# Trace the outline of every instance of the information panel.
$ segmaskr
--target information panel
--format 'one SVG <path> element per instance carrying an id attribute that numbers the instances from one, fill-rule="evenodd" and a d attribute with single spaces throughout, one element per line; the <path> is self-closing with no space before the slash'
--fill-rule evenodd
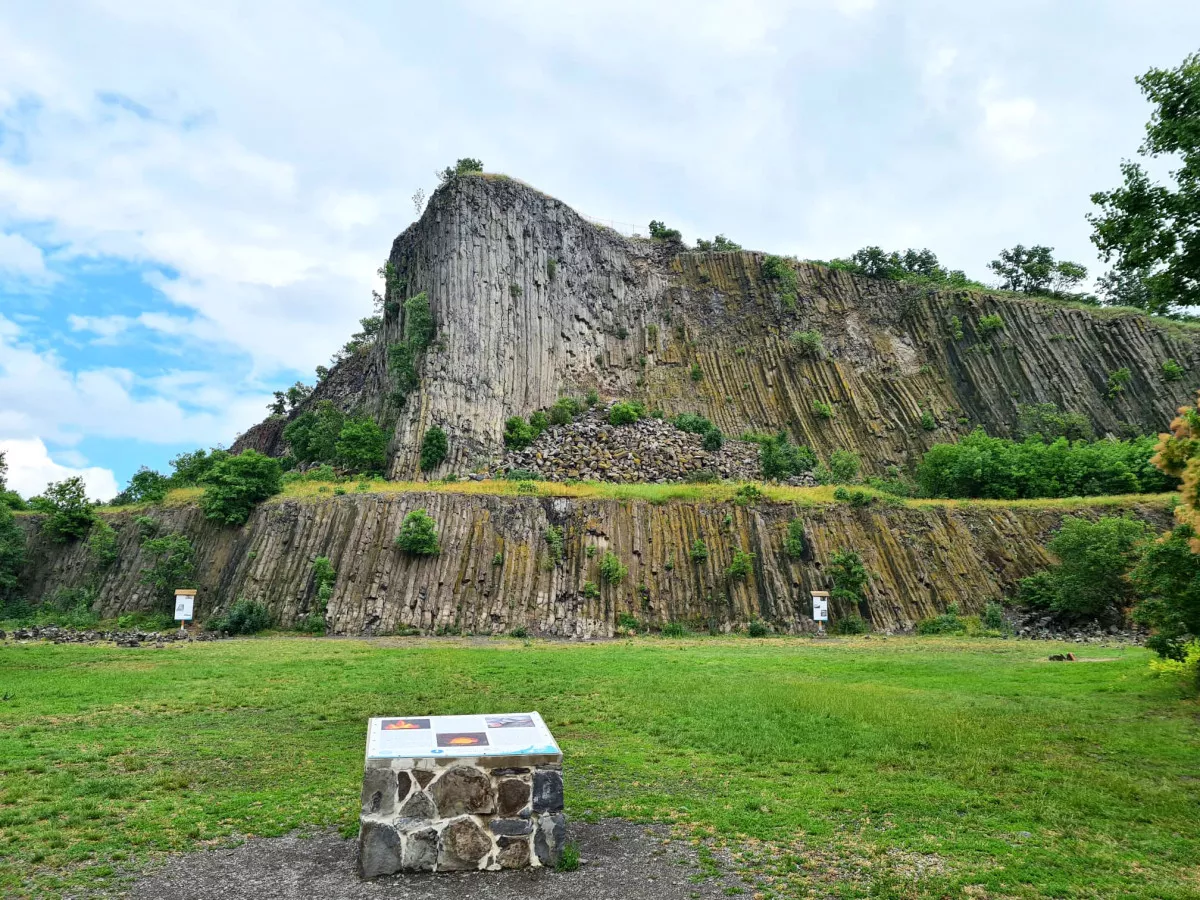
<path id="1" fill-rule="evenodd" d="M 178 621 L 191 621 L 193 617 L 195 594 L 196 592 L 194 590 L 185 592 L 177 592 L 175 598 L 175 608 L 174 619 Z"/>
<path id="2" fill-rule="evenodd" d="M 544 722 L 537 712 L 483 715 L 370 718 L 367 752 L 368 758 L 473 757 L 490 756 L 562 754 Z"/>

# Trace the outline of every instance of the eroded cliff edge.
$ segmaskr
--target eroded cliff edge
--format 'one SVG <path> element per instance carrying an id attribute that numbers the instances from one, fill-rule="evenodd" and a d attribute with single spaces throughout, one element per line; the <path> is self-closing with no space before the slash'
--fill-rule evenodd
<path id="1" fill-rule="evenodd" d="M 277 500 L 261 505 L 243 528 L 217 527 L 192 506 L 149 510 L 162 531 L 184 532 L 195 545 L 199 619 L 243 597 L 265 603 L 285 627 L 310 612 L 314 601 L 312 560 L 329 556 L 339 576 L 327 613 L 331 633 L 380 634 L 407 627 L 427 632 L 501 633 L 521 626 L 533 633 L 580 637 L 611 635 L 622 613 L 654 626 L 678 620 L 699 628 L 729 629 L 759 618 L 788 633 L 812 630 L 810 591 L 827 589 L 830 554 L 847 548 L 859 552 L 871 577 L 865 601 L 858 610 L 834 603 L 834 619 L 858 611 L 878 630 L 905 628 L 954 602 L 967 612 L 1004 597 L 1018 579 L 1047 564 L 1043 543 L 1064 515 L 1060 508 L 981 506 L 878 506 L 669 503 L 438 492 L 345 495 L 315 500 Z M 155 606 L 151 589 L 139 582 L 144 560 L 134 517 L 144 511 L 105 513 L 118 532 L 119 552 L 115 565 L 97 571 L 84 543 L 57 545 L 42 537 L 36 516 L 21 517 L 30 539 L 24 582 L 31 598 L 64 587 L 98 584 L 96 611 L 105 616 Z M 410 558 L 392 545 L 406 512 L 425 508 L 439 524 L 442 552 L 436 557 Z M 605 585 L 597 570 L 604 551 L 612 550 L 630 570 L 620 585 Z M 795 517 L 804 523 L 806 553 L 798 560 L 783 549 L 788 521 Z M 1171 522 L 1165 505 L 1141 503 L 1127 510 L 1162 530 Z M 565 559 L 548 566 L 545 533 L 551 524 L 564 529 Z M 736 548 L 755 553 L 752 573 L 743 581 L 725 573 Z M 694 564 L 688 552 L 698 538 L 708 546 L 708 560 Z M 1072 510 L 1088 517 L 1114 513 L 1112 506 Z M 599 596 L 589 596 L 583 586 L 590 581 L 600 587 Z"/>
<path id="2" fill-rule="evenodd" d="M 329 398 L 346 410 L 366 411 L 390 428 L 389 477 L 414 475 L 420 439 L 436 423 L 450 434 L 450 456 L 440 471 L 470 472 L 501 448 L 504 419 L 549 406 L 560 394 L 594 389 L 607 398 L 634 397 L 669 414 L 698 411 L 727 431 L 788 429 L 824 457 L 837 448 L 860 453 L 866 474 L 881 473 L 888 465 L 909 466 L 933 443 L 951 440 L 980 424 L 996 435 L 1010 434 L 1020 404 L 1047 402 L 1086 415 L 1098 434 L 1158 433 L 1189 394 L 1189 380 L 1165 381 L 1161 364 L 1171 358 L 1190 371 L 1200 365 L 1200 336 L 1137 314 L 1085 310 L 1044 301 L 966 292 L 943 292 L 861 277 L 813 264 L 798 265 L 799 295 L 792 309 L 761 273 L 761 253 L 676 253 L 669 244 L 624 236 L 587 222 L 566 205 L 519 182 L 499 176 L 466 176 L 436 191 L 422 218 L 397 238 L 388 257 L 398 275 L 395 301 L 426 291 L 437 326 L 436 341 L 421 361 L 419 389 L 400 407 L 392 401 L 386 349 L 403 335 L 403 310 L 395 302 L 374 345 L 339 365 L 314 393 L 310 403 Z M 282 454 L 282 419 L 253 428 L 237 445 Z M 805 357 L 790 348 L 789 334 L 810 328 L 821 332 L 825 353 Z M 1109 376 L 1125 368 L 1131 375 L 1121 390 L 1113 390 Z M 832 419 L 814 411 L 814 400 L 832 405 Z M 988 330 L 979 321 L 998 314 L 1003 326 Z"/>

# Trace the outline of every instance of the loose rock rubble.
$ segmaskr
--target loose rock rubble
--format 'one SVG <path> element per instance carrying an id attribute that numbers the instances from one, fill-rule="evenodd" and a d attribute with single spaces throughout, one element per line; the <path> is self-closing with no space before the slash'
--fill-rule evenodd
<path id="1" fill-rule="evenodd" d="M 185 632 L 147 632 L 136 630 L 80 630 L 48 625 L 14 629 L 10 636 L 14 641 L 41 640 L 51 641 L 57 644 L 111 642 L 120 647 L 136 648 L 149 644 L 161 647 L 168 643 L 180 641 L 209 641 L 219 639 L 219 634 L 203 631 L 193 636 Z M 0 640 L 5 638 L 4 632 L 0 631 Z"/>
<path id="2" fill-rule="evenodd" d="M 606 410 L 593 409 L 570 424 L 549 427 L 526 449 L 507 452 L 490 474 L 498 477 L 515 470 L 527 470 L 546 480 L 561 481 L 570 479 L 627 483 L 645 482 L 662 483 L 681 481 L 708 471 L 717 479 L 752 480 L 760 478 L 759 449 L 755 443 L 727 439 L 719 451 L 705 451 L 701 435 L 683 431 L 666 421 L 654 418 L 643 418 L 632 424 L 615 426 L 608 423 Z"/>
<path id="3" fill-rule="evenodd" d="M 1118 642 L 1122 643 L 1143 644 L 1146 637 L 1145 633 L 1135 628 L 1121 627 L 1092 622 L 1076 627 L 1067 627 L 1057 624 L 1052 617 L 1038 614 L 1027 618 L 1014 624 L 1014 632 L 1018 637 L 1027 639 L 1094 644 Z"/>

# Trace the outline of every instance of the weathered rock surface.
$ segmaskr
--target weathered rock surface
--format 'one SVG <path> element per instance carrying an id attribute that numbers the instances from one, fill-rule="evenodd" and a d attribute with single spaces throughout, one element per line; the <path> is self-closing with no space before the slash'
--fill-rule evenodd
<path id="1" fill-rule="evenodd" d="M 491 474 L 499 476 L 518 470 L 530 471 L 550 481 L 579 480 L 626 483 L 641 482 L 676 482 L 706 474 L 712 479 L 756 480 L 761 478 L 758 444 L 728 439 L 720 450 L 705 451 L 701 435 L 682 431 L 668 422 L 650 416 L 629 424 L 613 426 L 609 423 L 607 409 L 592 409 L 568 425 L 550 426 L 526 449 L 506 452 Z"/>
<path id="2" fill-rule="evenodd" d="M 571 637 L 612 635 L 622 614 L 656 627 L 672 620 L 721 630 L 762 618 L 783 633 L 812 630 L 810 591 L 829 589 L 828 563 L 833 552 L 858 550 L 871 577 L 861 609 L 832 604 L 833 617 L 859 612 L 877 629 L 902 629 L 957 602 L 964 613 L 980 611 L 988 600 L 1002 600 L 1018 580 L 1049 563 L 1044 543 L 1066 514 L 1094 517 L 1121 512 L 1111 506 L 1071 509 L 969 505 L 853 508 L 846 504 L 794 507 L 782 504 L 664 503 L 442 493 L 355 494 L 325 499 L 273 501 L 260 506 L 243 528 L 217 527 L 192 506 L 154 510 L 163 531 L 185 533 L 196 548 L 197 617 L 200 621 L 241 597 L 265 603 L 285 627 L 310 613 L 315 597 L 311 563 L 317 555 L 330 558 L 338 574 L 326 617 L 334 634 L 388 634 L 400 629 L 501 633 L 521 626 L 534 633 Z M 157 600 L 139 578 L 150 562 L 142 554 L 133 512 L 105 515 L 117 530 L 118 560 L 98 571 L 83 542 L 61 545 L 43 538 L 35 515 L 17 517 L 29 536 L 24 582 L 31 601 L 62 587 L 98 585 L 96 611 L 106 616 L 152 608 Z M 435 557 L 410 558 L 393 546 L 405 513 L 424 508 L 436 520 L 443 553 Z M 607 585 L 598 574 L 599 559 L 610 549 L 630 571 L 618 585 Z M 789 558 L 783 543 L 792 517 L 804 525 L 806 551 L 800 559 Z M 545 533 L 550 524 L 563 529 L 565 559 L 547 567 Z M 1138 504 L 1128 510 L 1163 531 L 1171 525 L 1164 505 Z M 752 571 L 745 579 L 730 579 L 725 572 L 736 548 L 754 553 Z M 701 563 L 692 563 L 688 552 L 697 539 L 705 541 L 710 555 Z M 600 585 L 598 596 L 583 591 L 587 581 Z"/>
<path id="3" fill-rule="evenodd" d="M 392 404 L 386 347 L 403 336 L 403 314 L 389 315 L 377 343 L 336 367 L 310 398 L 370 412 L 394 431 L 389 472 L 394 478 L 415 475 L 421 437 L 435 423 L 450 435 L 450 455 L 443 471 L 471 472 L 501 453 L 504 420 L 548 407 L 562 394 L 595 389 L 605 398 L 636 398 L 667 413 L 698 412 L 729 434 L 786 428 L 825 459 L 836 448 L 858 452 L 868 475 L 911 462 L 932 443 L 954 439 L 979 424 L 1000 435 L 1010 432 L 1021 403 L 1051 402 L 1086 415 L 1098 434 L 1158 433 L 1193 389 L 1191 380 L 1163 381 L 1161 364 L 1170 357 L 1192 372 L 1200 368 L 1200 340 L 1195 333 L 1129 313 L 1081 310 L 1048 302 L 954 291 L 941 292 L 800 264 L 798 300 L 790 310 L 761 272 L 761 253 L 676 253 L 664 243 L 628 238 L 587 222 L 561 202 L 510 178 L 462 177 L 435 192 L 423 216 L 395 240 L 389 258 L 403 281 L 403 297 L 427 291 L 437 326 L 436 342 L 420 363 L 421 386 L 399 410 Z M 282 419 L 251 428 L 236 445 L 282 454 Z M 792 331 L 819 330 L 826 350 L 816 356 L 797 355 L 787 340 Z M 1108 376 L 1123 367 L 1132 373 L 1126 388 L 1110 397 Z M 977 327 L 982 316 L 999 314 L 1004 326 L 995 332 Z M 818 414 L 813 401 L 831 404 L 833 419 Z M 926 412 L 934 417 L 934 431 L 921 427 Z"/>

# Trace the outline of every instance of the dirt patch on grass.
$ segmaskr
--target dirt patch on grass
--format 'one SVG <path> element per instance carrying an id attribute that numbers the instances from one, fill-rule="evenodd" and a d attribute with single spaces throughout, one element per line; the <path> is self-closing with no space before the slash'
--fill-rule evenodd
<path id="1" fill-rule="evenodd" d="M 594 824 L 571 823 L 570 838 L 578 843 L 583 864 L 575 872 L 557 872 L 544 869 L 428 875 L 400 875 L 362 883 L 355 874 L 356 841 L 343 839 L 333 832 L 250 840 L 237 847 L 193 853 L 170 858 L 164 866 L 134 882 L 128 896 L 134 900 L 397 900 L 545 900 L 565 898 L 584 900 L 707 900 L 724 897 L 739 882 L 702 861 L 696 846 L 671 837 L 667 829 L 609 820 Z"/>

